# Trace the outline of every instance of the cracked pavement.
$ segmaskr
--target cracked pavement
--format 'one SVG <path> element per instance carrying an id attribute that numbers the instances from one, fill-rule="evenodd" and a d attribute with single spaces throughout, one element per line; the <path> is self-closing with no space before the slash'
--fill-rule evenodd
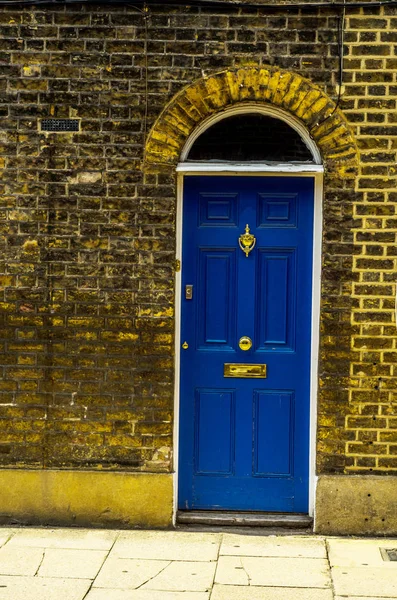
<path id="1" fill-rule="evenodd" d="M 381 549 L 396 549 L 397 539 L 325 537 L 310 535 L 273 535 L 264 529 L 263 534 L 248 529 L 238 533 L 227 530 L 217 533 L 198 531 L 125 531 L 84 529 L 2 528 L 0 532 L 0 600 L 349 600 L 397 600 L 397 562 L 384 560 Z"/>

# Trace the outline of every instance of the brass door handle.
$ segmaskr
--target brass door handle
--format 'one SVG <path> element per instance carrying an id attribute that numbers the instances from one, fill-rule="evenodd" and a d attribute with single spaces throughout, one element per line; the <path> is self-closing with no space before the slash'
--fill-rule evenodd
<path id="1" fill-rule="evenodd" d="M 248 351 L 252 346 L 252 340 L 248 336 L 244 336 L 242 337 L 241 337 L 238 343 L 240 349 L 244 351 Z"/>

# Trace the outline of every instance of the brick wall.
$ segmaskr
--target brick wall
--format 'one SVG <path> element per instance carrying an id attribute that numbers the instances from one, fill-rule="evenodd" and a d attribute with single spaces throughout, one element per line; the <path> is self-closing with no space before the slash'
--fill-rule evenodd
<path id="1" fill-rule="evenodd" d="M 147 12 L 128 6 L 75 5 L 53 9 L 0 11 L 0 95 L 2 191 L 1 230 L 3 234 L 0 277 L 1 345 L 0 464 L 36 467 L 95 467 L 167 472 L 171 468 L 173 403 L 173 288 L 175 249 L 175 182 L 172 176 L 143 174 L 141 167 L 146 134 L 166 103 L 185 85 L 209 73 L 240 66 L 273 65 L 303 74 L 335 99 L 338 79 L 337 11 L 328 9 L 270 9 L 150 6 Z M 393 308 L 396 226 L 395 218 L 396 92 L 394 47 L 397 19 L 396 8 L 347 9 L 345 91 L 340 103 L 359 141 L 362 157 L 361 174 L 355 185 L 327 176 L 325 185 L 318 464 L 320 472 L 388 472 L 397 468 L 397 420 L 393 388 L 394 337 Z M 81 132 L 72 134 L 39 133 L 39 118 L 72 117 L 81 119 Z"/>
<path id="2" fill-rule="evenodd" d="M 349 19 L 349 52 L 346 64 L 351 82 L 346 86 L 347 116 L 353 125 L 361 147 L 361 173 L 357 185 L 359 193 L 353 207 L 353 231 L 352 242 L 354 246 L 352 300 L 353 304 L 352 325 L 352 343 L 353 353 L 349 385 L 349 409 L 346 417 L 348 470 L 354 472 L 388 472 L 397 470 L 397 388 L 395 367 L 396 327 L 394 315 L 394 300 L 396 273 L 396 233 L 397 221 L 395 217 L 396 196 L 396 162 L 397 138 L 396 99 L 397 95 L 396 72 L 397 11 L 395 7 L 386 8 L 378 14 L 359 14 Z"/>

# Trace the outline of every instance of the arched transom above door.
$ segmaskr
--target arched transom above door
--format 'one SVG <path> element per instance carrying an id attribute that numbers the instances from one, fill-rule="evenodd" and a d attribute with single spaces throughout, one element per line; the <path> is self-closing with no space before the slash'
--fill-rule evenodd
<path id="1" fill-rule="evenodd" d="M 326 170 L 341 178 L 349 178 L 355 175 L 358 162 L 358 153 L 356 144 L 345 117 L 332 100 L 319 87 L 296 73 L 270 68 L 248 68 L 224 71 L 198 80 L 181 90 L 166 106 L 151 129 L 146 145 L 144 167 L 147 172 L 163 172 L 175 167 L 188 138 L 206 120 L 218 113 L 238 104 L 246 103 L 278 107 L 297 118 L 309 133 L 319 150 Z"/>

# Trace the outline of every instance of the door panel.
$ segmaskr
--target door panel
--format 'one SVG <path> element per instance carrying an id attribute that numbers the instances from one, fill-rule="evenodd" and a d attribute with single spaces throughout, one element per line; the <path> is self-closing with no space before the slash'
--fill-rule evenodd
<path id="1" fill-rule="evenodd" d="M 234 392 L 229 390 L 196 390 L 195 431 L 195 474 L 232 474 L 234 462 L 234 434 L 235 430 L 234 415 L 235 409 Z"/>
<path id="2" fill-rule="evenodd" d="M 232 225 L 237 225 L 238 198 L 238 194 L 217 192 L 219 193 L 202 193 L 199 195 L 200 211 L 200 224 L 201 226 Z"/>
<path id="3" fill-rule="evenodd" d="M 258 332 L 259 350 L 278 351 L 290 351 L 294 349 L 295 333 L 295 323 L 296 253 L 294 249 L 261 249 L 257 256 L 258 267 L 256 280 L 259 291 L 257 305 L 255 311 L 259 328 Z"/>
<path id="4" fill-rule="evenodd" d="M 186 176 L 184 189 L 182 277 L 182 312 L 181 337 L 189 345 L 181 354 L 179 509 L 214 509 L 306 512 L 308 505 L 310 354 L 313 206 L 314 185 L 312 178 L 276 177 Z M 224 363 L 267 364 L 267 379 L 224 378 Z M 255 246 L 248 256 L 240 249 L 238 241 L 247 224 L 256 239 Z M 238 341 L 243 335 L 252 338 L 252 348 L 246 352 L 239 348 Z M 185 297 L 185 285 L 194 285 L 191 300 Z"/>
<path id="5" fill-rule="evenodd" d="M 235 318 L 235 279 L 236 267 L 235 263 L 236 253 L 234 249 L 226 250 L 222 249 L 216 250 L 200 249 L 199 260 L 199 276 L 197 292 L 199 294 L 198 313 L 197 317 L 199 325 L 198 337 L 200 349 L 215 349 L 215 347 L 232 347 L 232 337 L 234 332 Z"/>
<path id="6" fill-rule="evenodd" d="M 272 194 L 258 194 L 258 227 L 297 227 L 297 194 L 280 194 L 274 193 Z"/>
<path id="7" fill-rule="evenodd" d="M 255 411 L 254 416 L 254 453 L 255 461 L 253 474 L 257 476 L 293 476 L 293 430 L 292 426 L 294 413 L 293 399 L 293 392 L 277 392 L 262 390 L 256 390 L 254 400 Z M 269 453 L 269 447 L 278 450 Z"/>

